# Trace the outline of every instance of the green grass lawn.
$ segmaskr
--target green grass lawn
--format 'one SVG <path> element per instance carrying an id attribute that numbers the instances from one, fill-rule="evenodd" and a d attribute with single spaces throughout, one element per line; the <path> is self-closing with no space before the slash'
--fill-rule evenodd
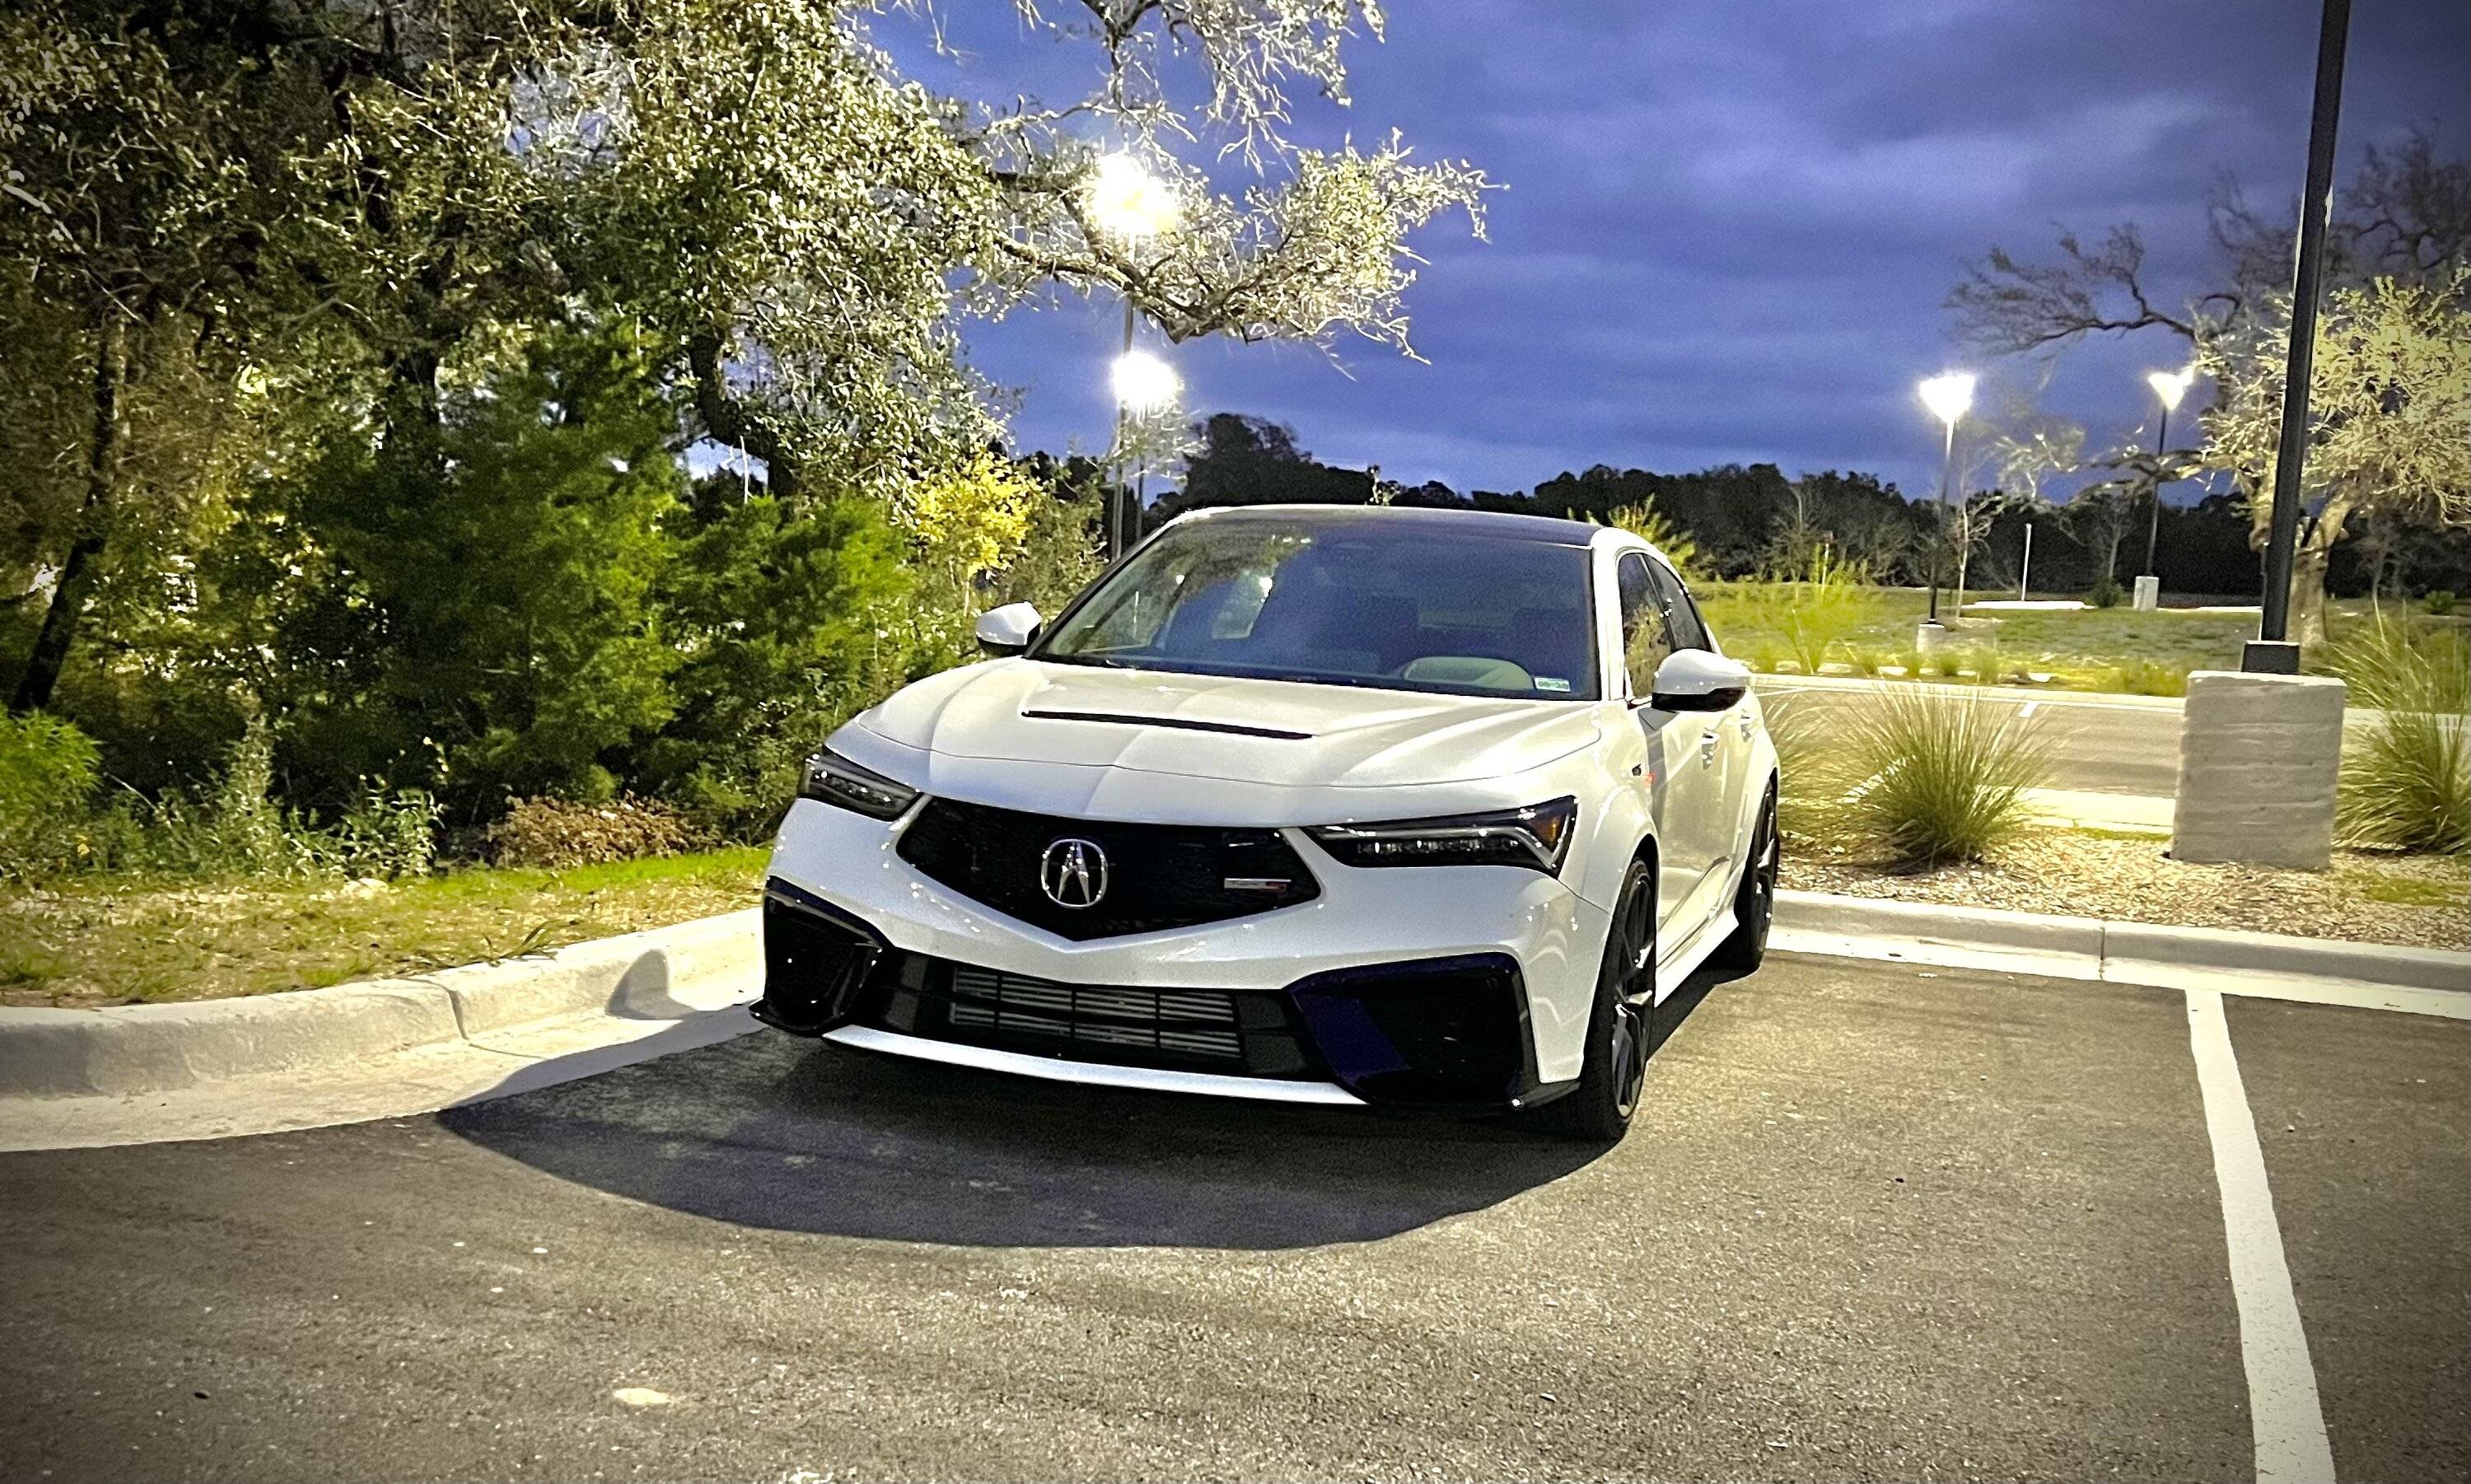
<path id="1" fill-rule="evenodd" d="M 534 952 L 757 905 L 767 848 L 741 847 L 707 853 L 553 871 L 473 868 L 395 883 L 149 881 L 108 878 L 75 880 L 48 888 L 0 890 L 0 919 L 12 927 L 0 948 L 0 1004 L 79 1006 L 251 995 L 407 974 Z"/>
<path id="2" fill-rule="evenodd" d="M 2179 695 L 2190 669 L 2237 669 L 2244 642 L 2255 634 L 2255 615 L 2177 609 L 2139 612 L 2124 605 L 2109 609 L 2002 611 L 1968 610 L 1956 624 L 1952 642 L 1965 670 L 1980 670 L 1971 660 L 1995 657 L 2000 679 L 2017 680 L 2020 672 L 2050 673 L 2054 687 Z M 1726 650 L 1760 671 L 1797 670 L 1784 625 L 1788 612 L 1777 583 L 1710 583 L 1700 591 L 1701 606 Z M 1829 662 L 1847 674 L 1911 664 L 1915 630 L 1929 612 L 1925 589 L 1871 588 L 1855 600 L 1842 640 L 1829 648 Z M 2352 605 L 2337 608 L 2338 624 Z M 1942 594 L 1942 619 L 1951 616 Z"/>

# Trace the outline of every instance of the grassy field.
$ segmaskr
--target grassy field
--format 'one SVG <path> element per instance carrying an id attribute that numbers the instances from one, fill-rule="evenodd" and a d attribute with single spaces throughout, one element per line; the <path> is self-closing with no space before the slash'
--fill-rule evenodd
<path id="1" fill-rule="evenodd" d="M 1965 612 L 1952 626 L 1950 666 L 1976 679 L 1987 667 L 2002 681 L 2075 689 L 2167 695 L 2183 694 L 2185 673 L 2192 669 L 2237 668 L 2244 641 L 2254 636 L 2257 620 L 2252 613 L 2201 612 L 2187 608 L 2139 612 L 2124 605 L 2108 609 Z M 1827 647 L 1829 673 L 1912 673 L 1919 658 L 1912 653 L 1916 626 L 1928 615 L 1928 593 L 1911 588 L 1870 588 L 1833 600 L 1842 605 L 1842 638 Z M 1778 583 L 1711 583 L 1700 591 L 1702 608 L 1727 652 L 1764 671 L 1805 669 L 1795 656 L 1792 594 Z M 2336 609 L 2336 623 L 2358 618 L 2365 609 L 2343 605 Z M 2048 681 L 2026 682 L 2028 674 L 2049 675 Z M 1942 620 L 1951 617 L 1943 596 Z"/>
<path id="2" fill-rule="evenodd" d="M 768 852 L 761 846 L 553 871 L 472 868 L 404 883 L 210 883 L 100 878 L 47 889 L 0 891 L 0 919 L 12 926 L 0 947 L 0 1004 L 75 1007 L 254 995 L 502 958 L 754 906 Z"/>

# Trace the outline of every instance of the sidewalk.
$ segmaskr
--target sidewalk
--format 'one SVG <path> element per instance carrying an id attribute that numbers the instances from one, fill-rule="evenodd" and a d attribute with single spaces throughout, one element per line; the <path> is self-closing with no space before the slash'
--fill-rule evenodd
<path id="1" fill-rule="evenodd" d="M 2173 831 L 2175 801 L 2172 797 L 2062 789 L 2032 789 L 2024 792 L 2030 814 L 2036 822 L 2072 828 L 2169 836 Z"/>

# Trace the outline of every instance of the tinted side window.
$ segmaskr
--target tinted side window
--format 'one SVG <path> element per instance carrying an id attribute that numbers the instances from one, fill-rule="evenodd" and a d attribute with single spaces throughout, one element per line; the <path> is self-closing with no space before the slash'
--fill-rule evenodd
<path id="1" fill-rule="evenodd" d="M 1692 601 L 1675 575 L 1660 564 L 1650 562 L 1649 567 L 1659 604 L 1666 616 L 1674 648 L 1712 649 L 1707 633 Z"/>
<path id="2" fill-rule="evenodd" d="M 1666 606 L 1657 590 L 1649 560 L 1636 552 L 1622 554 L 1616 569 L 1624 657 L 1634 697 L 1652 695 L 1657 667 L 1675 648 Z"/>

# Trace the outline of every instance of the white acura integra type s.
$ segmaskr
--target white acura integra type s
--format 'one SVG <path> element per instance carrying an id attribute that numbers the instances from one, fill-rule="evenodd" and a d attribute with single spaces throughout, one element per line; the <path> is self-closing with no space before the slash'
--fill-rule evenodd
<path id="1" fill-rule="evenodd" d="M 1653 547 L 1622 530 L 1525 515 L 1380 507 L 1256 506 L 1191 513 L 1164 526 L 1047 624 L 1026 604 L 983 614 L 977 637 L 994 658 L 916 682 L 842 727 L 812 760 L 772 858 L 764 907 L 767 985 L 756 1014 L 779 1029 L 877 1051 L 1070 1081 L 1314 1103 L 1515 1111 L 1563 1134 L 1617 1139 L 1636 1107 L 1658 1003 L 1701 963 L 1754 969 L 1769 935 L 1777 868 L 1777 758 L 1741 663 L 1722 657 L 1683 585 Z"/>

